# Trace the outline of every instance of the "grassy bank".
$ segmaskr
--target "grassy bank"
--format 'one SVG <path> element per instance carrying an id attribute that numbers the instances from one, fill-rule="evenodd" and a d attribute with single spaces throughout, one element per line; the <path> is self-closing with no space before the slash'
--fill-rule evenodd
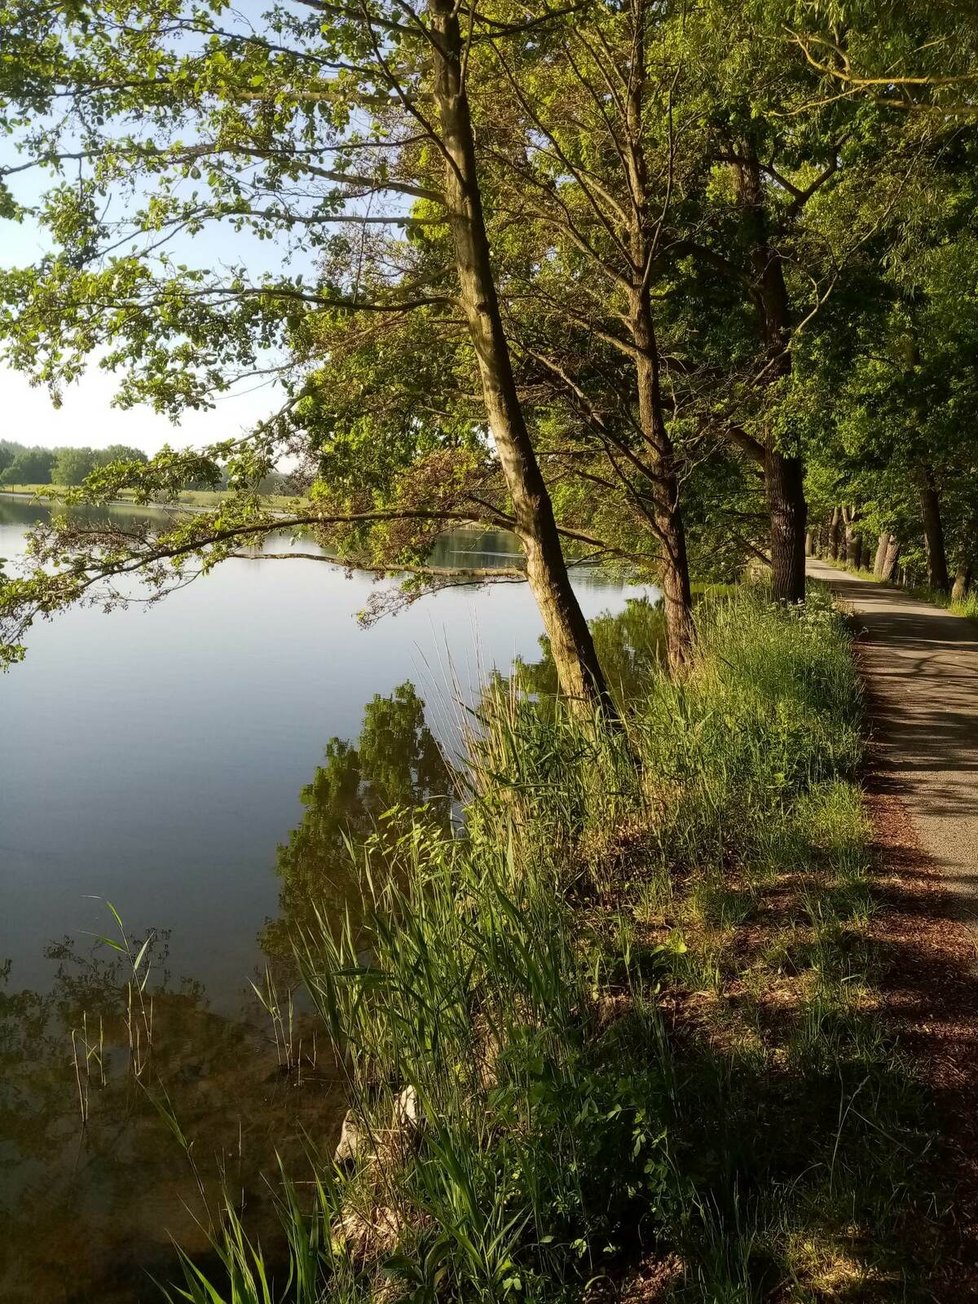
<path id="1" fill-rule="evenodd" d="M 760 591 L 701 603 L 699 660 L 684 683 L 671 683 L 647 654 L 658 613 L 637 605 L 619 622 L 621 681 L 630 691 L 627 733 L 617 737 L 498 684 L 471 754 L 464 835 L 411 810 L 388 811 L 386 829 L 352 852 L 359 867 L 359 890 L 344 919 L 321 919 L 297 940 L 303 977 L 341 1060 L 352 1109 L 343 1166 L 321 1155 L 283 1184 L 282 1215 L 291 1245 L 289 1266 L 272 1269 L 229 1206 L 223 1253 L 228 1281 L 207 1281 L 193 1265 L 171 1299 L 255 1301 L 576 1301 L 669 1299 L 720 1302 L 913 1299 L 924 1271 L 907 1231 L 927 1208 L 918 1165 L 927 1140 L 917 1093 L 880 1026 L 867 926 L 873 909 L 866 824 L 854 777 L 860 758 L 861 701 L 844 625 L 818 593 L 801 614 L 773 609 Z"/>

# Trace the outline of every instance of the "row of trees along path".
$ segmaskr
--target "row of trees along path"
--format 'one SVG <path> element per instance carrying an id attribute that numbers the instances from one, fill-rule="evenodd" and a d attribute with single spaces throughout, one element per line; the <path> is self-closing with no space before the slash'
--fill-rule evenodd
<path id="1" fill-rule="evenodd" d="M 768 563 L 776 600 L 805 599 L 806 473 L 832 501 L 865 501 L 881 461 L 921 477 L 926 531 L 934 544 L 942 491 L 974 466 L 969 444 L 956 440 L 974 356 L 947 352 L 978 326 L 953 291 L 974 279 L 978 248 L 964 238 L 977 206 L 970 92 L 978 50 L 969 11 L 925 4 L 907 16 L 873 6 L 785 5 L 779 0 L 512 5 L 422 0 L 298 0 L 245 14 L 228 0 L 108 0 L 94 7 L 11 0 L 5 11 L 0 97 L 0 220 L 36 224 L 42 253 L 30 266 L 0 266 L 0 358 L 58 396 L 93 360 L 115 376 L 117 401 L 181 417 L 240 384 L 267 384 L 281 406 L 243 435 L 223 433 L 210 448 L 97 467 L 72 500 L 105 503 L 126 488 L 141 502 L 168 501 L 181 486 L 225 478 L 230 491 L 219 506 L 163 528 L 61 517 L 33 534 L 31 576 L 0 585 L 0 662 L 19 658 L 30 622 L 81 600 L 112 605 L 139 579 L 154 597 L 290 526 L 313 535 L 345 563 L 414 577 L 409 598 L 446 580 L 427 564 L 436 536 L 470 521 L 515 532 L 565 696 L 612 713 L 601 667 L 568 574 L 564 553 L 626 563 L 662 587 L 670 665 L 682 670 L 693 647 L 690 567 L 704 579 L 731 579 L 751 555 Z M 299 468 L 292 514 L 272 513 L 257 490 L 284 457 Z"/>

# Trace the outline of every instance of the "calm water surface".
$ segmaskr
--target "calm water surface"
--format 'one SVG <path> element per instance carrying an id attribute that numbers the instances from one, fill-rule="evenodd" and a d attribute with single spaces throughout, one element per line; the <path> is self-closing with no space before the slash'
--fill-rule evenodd
<path id="1" fill-rule="evenodd" d="M 203 1260 L 222 1181 L 257 1229 L 268 1221 L 268 1184 L 276 1150 L 300 1164 L 312 1139 L 329 1148 L 337 1108 L 328 1059 L 308 1028 L 291 1036 L 264 1011 L 250 986 L 283 949 L 289 912 L 344 849 L 340 830 L 401 800 L 445 791 L 436 742 L 451 745 L 461 707 L 490 669 L 536 654 L 541 626 L 524 585 L 445 591 L 365 630 L 354 619 L 377 588 L 372 577 L 309 561 L 231 560 L 158 606 L 111 612 L 74 610 L 31 631 L 27 661 L 0 679 L 0 1295 L 4 1301 L 128 1301 L 160 1298 L 146 1274 L 173 1275 L 172 1237 Z M 510 537 L 467 529 L 442 542 L 439 563 L 490 566 L 513 555 Z M 0 557 L 14 558 L 44 507 L 0 495 Z M 587 616 L 621 608 L 632 591 L 588 573 L 577 584 Z M 150 967 L 144 1000 L 126 988 L 132 960 L 96 937 L 124 938 L 106 902 L 118 912 L 133 951 L 152 936 L 140 974 Z M 192 1146 L 189 1159 L 164 1119 L 169 1110 Z"/>

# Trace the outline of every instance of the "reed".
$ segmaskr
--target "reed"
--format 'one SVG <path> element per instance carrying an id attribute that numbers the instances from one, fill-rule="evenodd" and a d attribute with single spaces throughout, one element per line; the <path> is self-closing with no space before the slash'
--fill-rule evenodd
<path id="1" fill-rule="evenodd" d="M 773 608 L 759 588 L 701 601 L 697 664 L 674 682 L 647 656 L 620 735 L 527 691 L 527 679 L 490 686 L 470 748 L 465 826 L 453 831 L 415 811 L 389 810 L 375 837 L 353 849 L 358 895 L 341 917 L 315 916 L 295 941 L 300 971 L 346 1078 L 352 1144 L 341 1166 L 312 1155 L 309 1187 L 280 1179 L 289 1264 L 273 1271 L 232 1210 L 218 1244 L 225 1278 L 212 1281 L 188 1260 L 185 1283 L 169 1296 L 197 1301 L 530 1301 L 547 1304 L 620 1297 L 632 1275 L 656 1276 L 666 1297 L 714 1302 L 790 1298 L 910 1298 L 922 1265 L 901 1241 L 900 1227 L 928 1201 L 919 1166 L 928 1138 L 918 1093 L 873 1013 L 874 958 L 865 934 L 873 906 L 866 822 L 853 778 L 860 759 L 861 700 L 844 625 L 819 592 L 800 613 Z M 635 611 L 621 627 L 634 639 Z"/>

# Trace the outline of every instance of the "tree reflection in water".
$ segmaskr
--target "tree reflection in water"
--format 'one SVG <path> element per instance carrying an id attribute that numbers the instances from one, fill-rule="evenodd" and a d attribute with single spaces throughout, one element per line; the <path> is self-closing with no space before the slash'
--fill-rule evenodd
<path id="1" fill-rule="evenodd" d="M 196 1259 L 209 1259 L 209 1237 L 225 1191 L 243 1212 L 245 1225 L 275 1259 L 273 1198 L 279 1156 L 294 1177 L 307 1171 L 310 1150 L 330 1154 L 343 1105 L 325 1041 L 297 1020 L 301 1054 L 290 1044 L 288 1055 L 257 998 L 237 1019 L 215 1013 L 198 983 L 174 982 L 166 970 L 166 938 L 150 938 L 139 973 L 149 972 L 142 1015 L 130 964 L 145 939 L 130 939 L 128 956 L 101 944 L 82 952 L 68 939 L 48 949 L 59 968 L 48 993 L 12 989 L 9 964 L 0 970 L 0 1298 L 12 1304 L 94 1300 L 111 1304 L 160 1298 L 152 1279 L 173 1280 L 178 1274 L 174 1242 Z M 424 719 L 424 703 L 408 682 L 388 697 L 377 696 L 367 705 L 357 746 L 335 738 L 326 746 L 325 761 L 301 795 L 305 815 L 278 854 L 281 894 L 280 917 L 265 927 L 260 942 L 270 962 L 286 973 L 291 938 L 316 908 L 327 919 L 350 902 L 351 848 L 377 832 L 377 846 L 396 834 L 396 821 L 383 818 L 393 808 L 424 808 L 429 819 L 450 821 L 452 776 Z"/>
<path id="2" fill-rule="evenodd" d="M 627 598 L 624 610 L 614 615 L 606 613 L 589 622 L 597 652 L 609 686 L 621 709 L 626 711 L 665 660 L 665 618 L 661 599 L 653 601 L 646 597 Z M 513 674 L 520 686 L 531 692 L 556 699 L 558 689 L 556 669 L 545 639 L 541 639 L 541 659 L 532 663 L 517 660 Z"/>
<path id="3" fill-rule="evenodd" d="M 147 1019 L 137 1057 L 129 1027 L 128 959 L 120 955 L 79 954 L 67 942 L 51 950 L 60 965 L 51 992 L 10 991 L 8 966 L 0 992 L 0 1298 L 9 1301 L 79 1300 L 124 1301 L 160 1298 L 148 1274 L 171 1277 L 175 1270 L 174 1240 L 193 1256 L 208 1257 L 208 1237 L 225 1188 L 257 1231 L 272 1226 L 271 1189 L 262 1174 L 274 1170 L 276 1153 L 298 1167 L 307 1149 L 307 1136 L 323 1135 L 340 1105 L 328 1090 L 328 1066 L 307 1066 L 302 1086 L 282 1070 L 266 1025 L 257 1015 L 231 1020 L 210 1010 L 203 992 L 191 982 L 173 986 L 160 966 L 162 945 L 157 941 L 155 976 L 146 986 Z"/>
<path id="4" fill-rule="evenodd" d="M 278 854 L 278 870 L 281 880 L 280 915 L 263 934 L 263 950 L 280 963 L 291 955 L 291 940 L 317 913 L 328 923 L 331 918 L 340 919 L 355 900 L 352 850 L 374 835 L 379 848 L 395 837 L 404 820 L 384 817 L 390 812 L 424 811 L 425 818 L 446 826 L 451 818 L 453 775 L 425 719 L 424 702 L 409 681 L 387 696 L 376 695 L 365 707 L 362 729 L 356 746 L 334 737 L 326 747 L 325 764 L 318 768 L 311 783 L 302 790 L 303 819 Z"/>

